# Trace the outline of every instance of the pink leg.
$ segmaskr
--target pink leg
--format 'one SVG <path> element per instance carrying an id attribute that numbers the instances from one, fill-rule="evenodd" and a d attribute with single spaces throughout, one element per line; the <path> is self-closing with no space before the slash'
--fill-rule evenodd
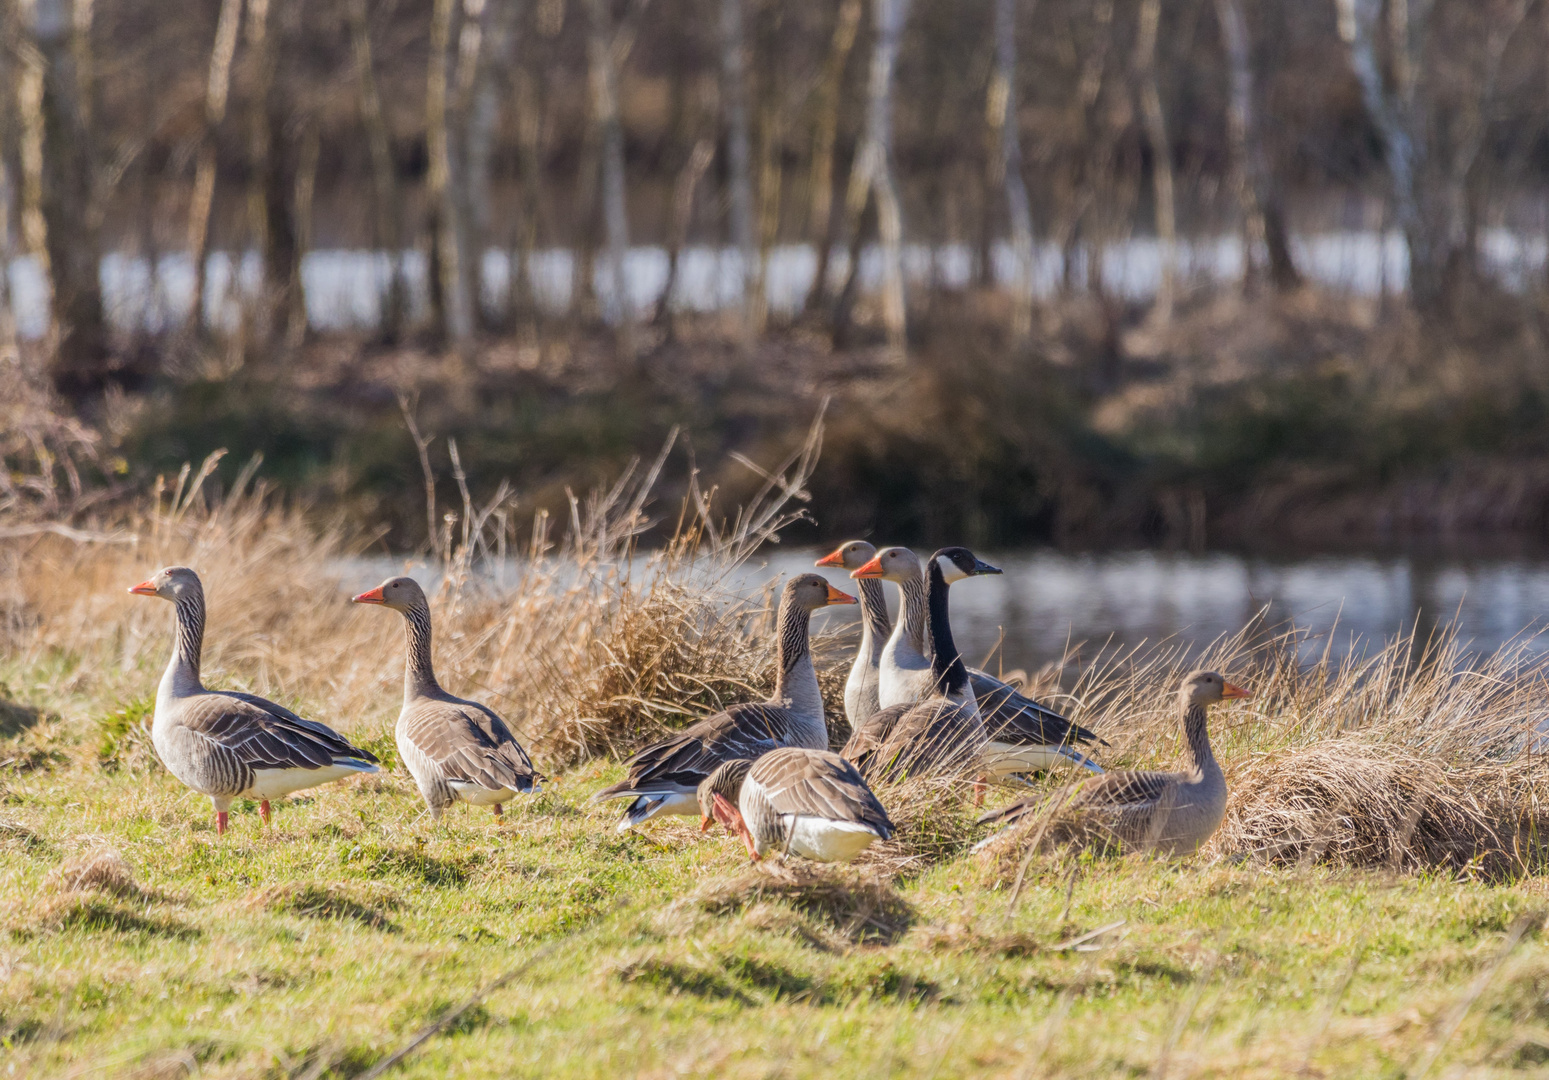
<path id="1" fill-rule="evenodd" d="M 981 777 L 973 783 L 974 805 L 977 808 L 982 807 L 984 801 L 986 789 L 985 777 Z"/>
<path id="2" fill-rule="evenodd" d="M 265 799 L 260 802 L 260 812 L 263 823 L 266 827 L 271 825 L 271 808 L 269 800 Z"/>
<path id="3" fill-rule="evenodd" d="M 225 811 L 218 811 L 216 815 L 217 819 L 217 827 L 218 835 L 224 835 L 227 830 L 228 824 L 228 813 Z"/>

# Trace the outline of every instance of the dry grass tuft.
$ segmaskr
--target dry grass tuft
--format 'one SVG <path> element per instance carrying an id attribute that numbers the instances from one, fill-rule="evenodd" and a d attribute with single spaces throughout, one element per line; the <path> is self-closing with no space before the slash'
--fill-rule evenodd
<path id="1" fill-rule="evenodd" d="M 75 894 L 95 891 L 123 899 L 142 899 L 151 895 L 136 883 L 132 870 L 120 852 L 108 845 L 99 843 L 78 854 L 67 859 L 45 878 L 45 888 L 56 894 Z"/>
<path id="2" fill-rule="evenodd" d="M 783 902 L 804 913 L 821 917 L 851 941 L 895 941 L 913 923 L 914 911 L 882 876 L 862 868 L 820 865 L 800 860 L 761 863 L 734 877 L 714 879 L 703 884 L 688 899 L 710 913 L 736 912 L 769 901 Z"/>
<path id="3" fill-rule="evenodd" d="M 891 840 L 874 843 L 864 851 L 857 863 L 894 877 L 917 874 L 966 850 L 974 837 L 974 813 L 971 806 L 970 782 L 966 779 L 933 777 L 912 779 L 898 783 L 878 785 L 876 791 L 896 829 Z"/>
<path id="4" fill-rule="evenodd" d="M 387 913 L 402 908 L 402 900 L 394 890 L 383 885 L 367 882 L 345 883 L 317 883 L 292 882 L 269 886 L 253 891 L 243 900 L 243 906 L 251 910 L 293 914 L 324 920 L 350 920 L 375 930 L 397 932 L 398 928 L 388 917 Z"/>

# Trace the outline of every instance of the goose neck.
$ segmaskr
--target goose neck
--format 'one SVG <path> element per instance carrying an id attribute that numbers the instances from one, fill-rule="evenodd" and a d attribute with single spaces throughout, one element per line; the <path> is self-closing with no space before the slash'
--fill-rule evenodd
<path id="1" fill-rule="evenodd" d="M 404 687 L 406 700 L 440 690 L 434 671 L 431 646 L 432 634 L 430 613 L 427 604 L 416 604 L 404 610 L 405 622 L 406 658 Z"/>
<path id="2" fill-rule="evenodd" d="M 926 580 L 923 575 L 915 575 L 899 583 L 901 594 L 900 621 L 895 633 L 921 656 L 929 656 L 929 606 Z"/>
<path id="3" fill-rule="evenodd" d="M 932 674 L 937 691 L 955 700 L 962 700 L 968 687 L 968 674 L 952 635 L 948 610 L 949 586 L 936 562 L 932 559 L 929 572 L 929 620 L 933 651 L 932 658 Z"/>
<path id="4" fill-rule="evenodd" d="M 824 724 L 822 697 L 810 651 L 810 612 L 787 596 L 782 602 L 777 619 L 776 674 L 773 700 L 806 719 L 815 719 L 818 727 Z"/>
<path id="5" fill-rule="evenodd" d="M 205 624 L 205 607 L 202 595 L 195 592 L 174 599 L 175 631 L 173 652 L 162 683 L 174 692 L 201 690 L 201 664 L 202 642 Z"/>
<path id="6" fill-rule="evenodd" d="M 1198 702 L 1188 702 L 1184 710 L 1184 729 L 1194 770 L 1202 773 L 1218 769 L 1207 731 L 1207 708 Z"/>
<path id="7" fill-rule="evenodd" d="M 859 595 L 862 618 L 862 633 L 859 655 L 867 660 L 872 667 L 878 664 L 883 647 L 891 632 L 886 604 L 881 581 L 877 579 L 860 579 Z"/>

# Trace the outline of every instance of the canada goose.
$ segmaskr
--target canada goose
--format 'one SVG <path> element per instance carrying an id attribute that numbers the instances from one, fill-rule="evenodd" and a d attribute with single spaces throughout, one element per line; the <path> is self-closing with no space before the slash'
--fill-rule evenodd
<path id="1" fill-rule="evenodd" d="M 395 729 L 396 744 L 434 819 L 457 799 L 475 805 L 489 805 L 496 816 L 502 813 L 502 804 L 518 795 L 537 791 L 539 779 L 528 756 L 502 719 L 485 705 L 451 695 L 441 687 L 434 673 L 431 646 L 432 627 L 429 605 L 421 586 L 410 577 L 395 577 L 353 598 L 353 603 L 383 605 L 404 615 L 406 655 L 403 704 Z"/>
<path id="2" fill-rule="evenodd" d="M 1050 838 L 1057 841 L 1095 835 L 1126 850 L 1154 850 L 1173 855 L 1192 854 L 1216 831 L 1224 816 L 1228 793 L 1223 774 L 1213 754 L 1207 731 L 1207 707 L 1224 699 L 1247 699 L 1251 692 L 1229 683 L 1215 671 L 1197 670 L 1183 679 L 1178 698 L 1188 745 L 1187 767 L 1179 771 L 1113 771 L 1063 788 L 1051 795 L 1026 798 L 979 818 L 979 823 L 1012 825 L 1032 815 L 1046 812 L 1059 815 L 1071 824 L 1062 824 Z M 994 835 L 975 848 L 995 840 Z"/>
<path id="3" fill-rule="evenodd" d="M 788 746 L 827 750 L 828 736 L 821 693 L 809 649 L 809 625 L 811 612 L 833 604 L 854 604 L 855 598 L 830 586 L 822 576 L 808 573 L 797 576 L 784 586 L 777 618 L 777 662 L 775 690 L 767 702 L 737 705 L 693 724 L 679 734 L 644 749 L 627 762 L 628 778 L 593 795 L 593 802 L 622 797 L 632 799 L 616 827 L 621 832 L 661 814 L 694 815 L 698 809 L 696 791 L 701 781 L 723 762 L 736 758 L 755 759 L 772 750 Z"/>
<path id="4" fill-rule="evenodd" d="M 948 586 L 944 568 L 949 565 L 961 577 L 1002 572 L 960 548 L 945 548 L 935 554 L 929 564 L 927 594 L 934 692 L 919 701 L 905 701 L 881 709 L 855 730 L 842 752 L 845 758 L 855 763 L 869 780 L 897 780 L 911 776 L 951 774 L 967 768 L 982 752 L 988 737 L 950 628 Z M 884 558 L 891 548 L 851 574 L 859 579 L 876 578 L 886 572 Z M 969 568 L 959 573 L 958 557 Z"/>
<path id="5" fill-rule="evenodd" d="M 885 811 L 854 765 L 830 751 L 783 747 L 752 761 L 740 759 L 724 762 L 699 785 L 697 797 L 703 832 L 717 820 L 742 837 L 754 862 L 773 849 L 820 862 L 850 862 L 876 839 L 888 840 L 895 830 Z"/>
<path id="6" fill-rule="evenodd" d="M 172 565 L 127 590 L 135 594 L 159 597 L 174 604 L 176 634 L 171 658 L 158 687 L 152 727 L 152 743 L 163 764 L 180 782 L 212 799 L 219 835 L 227 831 L 229 806 L 238 796 L 259 800 L 263 822 L 270 823 L 271 800 L 353 774 L 378 772 L 374 755 L 349 743 L 331 728 L 303 718 L 277 704 L 248 693 L 208 690 L 201 683 L 200 664 L 206 605 L 199 576 L 190 568 Z"/>
<path id="7" fill-rule="evenodd" d="M 917 558 L 905 548 L 890 548 L 884 560 L 867 541 L 849 541 L 821 560 L 818 565 L 838 565 L 855 572 L 876 557 L 883 570 L 881 577 L 899 584 L 902 595 L 899 626 L 890 629 L 879 580 L 874 577 L 861 578 L 860 599 L 863 617 L 863 639 L 847 683 L 846 705 L 852 731 L 881 706 L 882 667 L 889 666 L 889 697 L 909 701 L 927 685 L 918 674 L 929 652 L 928 597 L 922 606 L 917 599 L 929 591 L 914 588 L 925 580 Z M 995 777 L 1045 769 L 1059 762 L 1078 764 L 1095 773 L 1103 770 L 1076 746 L 1083 743 L 1106 744 L 1098 736 L 1024 695 L 1014 687 L 980 669 L 968 667 L 969 680 L 990 738 L 985 751 L 986 771 Z M 969 575 L 970 563 L 946 568 L 948 583 Z M 877 686 L 877 704 L 867 708 L 866 689 Z M 850 687 L 857 686 L 859 709 L 850 709 Z M 911 592 L 917 603 L 910 605 Z"/>

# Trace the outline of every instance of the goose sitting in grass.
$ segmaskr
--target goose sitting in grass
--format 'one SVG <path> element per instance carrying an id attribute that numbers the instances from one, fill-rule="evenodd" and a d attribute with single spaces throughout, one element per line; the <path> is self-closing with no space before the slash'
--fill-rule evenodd
<path id="1" fill-rule="evenodd" d="M 172 566 L 161 570 L 128 592 L 165 599 L 175 606 L 175 640 L 171 658 L 158 687 L 152 729 L 152 743 L 163 765 L 181 782 L 212 800 L 219 835 L 227 831 L 229 807 L 239 796 L 258 800 L 264 824 L 271 822 L 271 800 L 354 774 L 378 772 L 375 755 L 351 744 L 326 725 L 304 719 L 280 705 L 248 693 L 208 690 L 201 683 L 200 663 L 205 620 L 205 601 L 199 576 L 188 567 Z"/>
<path id="2" fill-rule="evenodd" d="M 718 821 L 740 836 L 754 862 L 773 850 L 821 862 L 851 862 L 874 841 L 890 839 L 895 830 L 886 812 L 855 767 L 833 752 L 786 747 L 769 753 L 755 761 L 736 759 L 722 763 L 700 784 L 697 794 L 703 832 Z"/>
<path id="3" fill-rule="evenodd" d="M 833 604 L 854 604 L 855 598 L 830 586 L 822 576 L 808 573 L 791 578 L 782 591 L 776 626 L 776 671 L 774 692 L 766 702 L 737 705 L 695 723 L 680 733 L 644 749 L 627 762 L 628 778 L 595 794 L 592 801 L 627 798 L 629 802 L 617 827 L 620 833 L 662 814 L 693 816 L 698 812 L 696 792 L 701 782 L 722 763 L 738 758 L 753 760 L 784 746 L 826 751 L 829 741 L 822 697 L 810 651 L 809 630 L 811 613 Z"/>
<path id="4" fill-rule="evenodd" d="M 491 807 L 493 815 L 502 815 L 502 804 L 519 795 L 537 792 L 540 780 L 529 757 L 500 716 L 483 704 L 451 695 L 440 686 L 432 666 L 430 606 L 420 585 L 410 577 L 395 577 L 353 598 L 353 603 L 383 605 L 404 615 L 406 652 L 403 705 L 394 731 L 398 749 L 428 806 L 434 821 L 455 801 Z"/>
<path id="5" fill-rule="evenodd" d="M 979 824 L 999 824 L 1007 827 L 976 846 L 977 851 L 1028 817 L 1051 814 L 1050 840 L 1060 842 L 1090 837 L 1125 850 L 1157 851 L 1169 855 L 1191 855 L 1212 836 L 1224 818 L 1228 792 L 1207 733 L 1207 707 L 1223 700 L 1250 698 L 1250 692 L 1230 683 L 1215 671 L 1197 670 L 1183 680 L 1178 699 L 1189 750 L 1184 769 L 1177 771 L 1113 771 L 1063 788 L 1051 795 L 1026 798 L 979 818 Z"/>

